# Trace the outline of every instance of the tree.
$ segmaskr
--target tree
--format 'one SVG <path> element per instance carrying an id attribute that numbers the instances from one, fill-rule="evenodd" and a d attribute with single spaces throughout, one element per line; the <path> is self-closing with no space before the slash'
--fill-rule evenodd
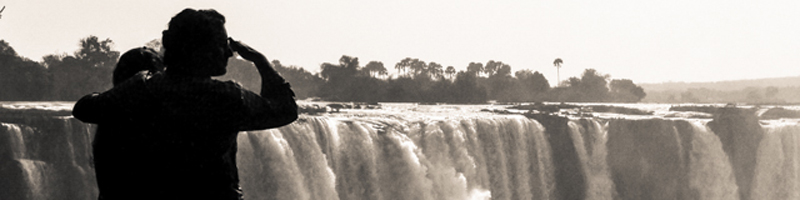
<path id="1" fill-rule="evenodd" d="M 482 63 L 478 63 L 472 62 L 467 66 L 467 73 L 469 73 L 478 76 L 476 75 L 480 75 L 481 72 L 484 71 L 484 68 Z"/>
<path id="2" fill-rule="evenodd" d="M 488 78 L 483 81 L 486 86 L 491 99 L 502 101 L 513 101 L 521 98 L 521 95 L 517 92 L 514 91 L 518 88 L 518 81 L 511 76 L 511 68 L 510 66 L 499 61 L 490 60 L 484 68 L 484 72 L 488 75 Z"/>
<path id="3" fill-rule="evenodd" d="M 492 76 L 499 67 L 499 65 L 502 65 L 502 62 L 496 62 L 493 60 L 489 60 L 483 69 L 483 72 L 488 76 Z"/>
<path id="4" fill-rule="evenodd" d="M 434 62 L 430 62 L 428 65 L 428 67 L 427 71 L 432 79 L 437 80 L 443 77 L 444 72 L 442 68 L 443 68 L 443 66 L 439 64 Z"/>
<path id="5" fill-rule="evenodd" d="M 0 92 L 0 101 L 23 101 L 46 100 L 51 84 L 51 78 L 46 68 L 39 63 L 30 60 L 19 56 L 11 46 L 5 40 L 0 40 Z"/>
<path id="6" fill-rule="evenodd" d="M 449 79 L 451 80 L 455 78 L 456 71 L 454 67 L 452 66 L 448 66 L 445 71 L 445 74 L 447 74 L 448 78 Z"/>
<path id="7" fill-rule="evenodd" d="M 329 63 L 324 63 L 320 65 L 321 69 L 320 75 L 326 83 L 322 85 L 317 96 L 327 100 L 340 101 L 344 100 L 347 95 L 343 94 L 348 87 L 349 89 L 349 77 L 353 76 L 348 76 L 344 69 L 340 66 Z"/>
<path id="8" fill-rule="evenodd" d="M 317 94 L 318 87 L 324 83 L 320 77 L 313 74 L 300 67 L 294 66 L 283 67 L 278 60 L 273 60 L 273 65 L 275 66 L 275 70 L 281 74 L 285 79 L 288 82 L 292 84 L 292 88 L 297 98 L 301 99 L 311 97 Z"/>
<path id="9" fill-rule="evenodd" d="M 610 89 L 610 95 L 611 101 L 620 102 L 637 102 L 644 98 L 646 94 L 643 89 L 639 86 L 635 85 L 632 80 L 626 79 L 614 79 L 609 83 Z"/>
<path id="10" fill-rule="evenodd" d="M 544 100 L 545 94 L 549 91 L 550 87 L 548 80 L 542 74 L 537 71 L 532 73 L 531 70 L 521 70 L 516 72 L 515 71 L 515 76 L 518 81 L 520 86 L 519 93 L 525 94 L 521 97 L 521 100 L 526 101 L 540 101 Z"/>
<path id="11" fill-rule="evenodd" d="M 607 101 L 609 91 L 607 85 L 609 76 L 598 73 L 595 69 L 586 69 L 580 78 L 572 77 L 562 83 L 562 88 L 558 90 L 557 89 L 556 98 L 559 101 L 588 102 L 600 102 Z"/>
<path id="12" fill-rule="evenodd" d="M 455 103 L 485 103 L 487 99 L 486 94 L 486 90 L 478 85 L 477 78 L 477 74 L 473 72 L 462 72 L 464 71 L 458 73 L 454 82 L 453 87 L 454 96 L 453 97 Z"/>
<path id="13" fill-rule="evenodd" d="M 499 76 L 505 76 L 510 77 L 511 75 L 511 66 L 507 64 L 500 62 L 500 64 L 496 71 L 494 75 Z"/>
<path id="14" fill-rule="evenodd" d="M 57 100 L 65 100 L 72 101 L 77 100 L 84 95 L 94 92 L 101 92 L 111 88 L 111 80 L 113 69 L 120 54 L 118 51 L 113 50 L 113 43 L 110 39 L 100 40 L 95 36 L 89 36 L 80 40 L 79 44 L 80 48 L 72 56 L 64 55 L 48 55 L 43 58 L 53 78 L 53 97 Z"/>
<path id="15" fill-rule="evenodd" d="M 607 80 L 609 77 L 609 75 L 600 74 L 594 69 L 587 69 L 583 72 L 578 90 L 583 96 L 579 100 L 583 102 L 591 102 L 606 101 L 608 93 Z"/>
<path id="16" fill-rule="evenodd" d="M 553 63 L 554 65 L 557 69 L 557 83 L 561 82 L 560 81 L 560 68 L 563 62 L 564 61 L 560 58 L 556 58 Z"/>
<path id="17" fill-rule="evenodd" d="M 415 58 L 411 60 L 409 68 L 410 68 L 414 76 L 421 75 L 428 75 L 426 74 L 427 70 L 427 65 L 425 62 Z"/>
<path id="18" fill-rule="evenodd" d="M 357 57 L 352 57 L 345 55 L 343 55 L 339 60 L 339 62 L 340 66 L 346 70 L 349 74 L 355 74 L 359 69 L 359 62 Z"/>
<path id="19" fill-rule="evenodd" d="M 395 64 L 395 69 L 397 69 L 399 75 L 397 76 L 402 76 L 407 74 L 407 70 L 408 70 L 411 64 L 411 60 L 413 60 L 409 57 L 407 57 Z"/>
<path id="20" fill-rule="evenodd" d="M 228 80 L 234 81 L 238 83 L 245 88 L 252 91 L 261 91 L 261 77 L 259 74 L 257 69 L 253 63 L 249 61 L 234 57 L 228 60 L 227 67 L 227 71 L 223 76 L 214 77 L 215 79 L 227 81 Z M 280 67 L 280 61 L 273 60 L 272 64 L 273 68 L 277 71 Z M 296 87 L 294 82 L 291 82 L 293 90 Z M 281 75 L 286 79 L 285 74 L 281 73 Z"/>
<path id="21" fill-rule="evenodd" d="M 144 46 L 148 48 L 152 49 L 158 52 L 159 55 L 163 56 L 165 50 L 161 41 L 161 39 L 153 39 L 145 44 Z"/>
<path id="22" fill-rule="evenodd" d="M 382 62 L 376 61 L 370 61 L 364 68 L 365 71 L 372 77 L 376 77 L 387 75 L 387 70 L 384 66 Z"/>
<path id="23" fill-rule="evenodd" d="M 97 68 L 102 67 L 109 67 L 113 68 L 116 63 L 117 58 L 121 55 L 119 52 L 113 50 L 113 41 L 108 39 L 101 41 L 95 36 L 90 36 L 80 40 L 80 44 L 81 48 L 75 53 L 75 58 L 79 60 L 88 64 L 88 66 Z"/>
<path id="24" fill-rule="evenodd" d="M 359 76 L 359 62 L 357 57 L 351 57 L 344 54 L 339 60 L 339 65 L 329 64 L 331 63 L 324 63 L 321 65 L 322 71 L 319 73 L 326 82 L 319 87 L 319 97 L 327 100 L 338 101 L 344 101 L 351 100 L 358 97 L 363 90 L 359 90 L 364 85 L 357 85 L 364 82 L 359 80 L 365 76 Z"/>

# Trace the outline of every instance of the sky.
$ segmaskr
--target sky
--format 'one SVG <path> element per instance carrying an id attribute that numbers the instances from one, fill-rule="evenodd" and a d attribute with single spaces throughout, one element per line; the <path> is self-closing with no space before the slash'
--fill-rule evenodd
<path id="1" fill-rule="evenodd" d="M 0 39 L 5 40 L 22 56 L 37 61 L 49 54 L 71 54 L 78 49 L 79 40 L 90 35 L 115 42 L 114 49 L 121 52 L 140 46 L 160 37 L 170 18 L 185 8 L 214 9 L 226 16 L 226 26 L 230 36 L 259 50 L 270 59 L 280 60 L 282 64 L 302 67 L 311 72 L 319 72 L 321 63 L 337 63 L 342 55 L 358 57 L 362 66 L 371 61 L 381 61 L 390 72 L 396 72 L 394 65 L 404 58 L 409 57 L 465 70 L 470 62 L 500 61 L 510 65 L 513 71 L 525 69 L 542 72 L 554 86 L 558 72 L 561 80 L 581 74 L 584 69 L 592 68 L 615 79 L 630 79 L 637 83 L 696 82 L 800 76 L 800 1 L 688 0 L 653 1 L 627 0 L 560 0 L 550 1 L 516 0 L 475 1 L 471 0 L 413 0 L 399 1 L 343 0 L 313 1 L 305 0 L 235 1 L 164 1 L 150 0 L 128 1 L 106 0 L 0 0 L 0 6 L 6 6 L 0 19 Z M 559 72 L 553 65 L 554 58 L 563 58 L 563 64 Z"/>

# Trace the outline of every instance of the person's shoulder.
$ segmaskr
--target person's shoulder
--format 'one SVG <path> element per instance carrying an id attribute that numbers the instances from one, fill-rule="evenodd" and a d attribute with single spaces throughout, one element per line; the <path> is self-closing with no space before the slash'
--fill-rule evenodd
<path id="1" fill-rule="evenodd" d="M 216 87 L 220 87 L 232 89 L 241 89 L 242 87 L 243 86 L 239 83 L 235 81 L 231 80 L 224 81 L 220 80 L 212 79 L 211 81 L 210 79 L 210 84 L 216 86 Z"/>
<path id="2" fill-rule="evenodd" d="M 210 92 L 215 93 L 229 94 L 232 95 L 239 96 L 243 89 L 243 87 L 238 83 L 237 82 L 228 80 L 229 81 L 225 81 L 213 79 L 211 80 L 203 81 L 204 88 L 210 89 Z"/>
<path id="3" fill-rule="evenodd" d="M 124 81 L 117 86 L 115 86 L 115 88 L 119 87 L 120 88 L 127 88 L 134 87 L 137 85 L 144 85 L 148 80 L 152 78 L 152 75 L 145 71 L 140 71 Z"/>

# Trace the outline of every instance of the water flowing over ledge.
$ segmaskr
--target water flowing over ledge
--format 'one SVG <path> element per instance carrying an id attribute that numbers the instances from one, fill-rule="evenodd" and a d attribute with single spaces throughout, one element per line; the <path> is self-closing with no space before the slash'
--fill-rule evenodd
<path id="1" fill-rule="evenodd" d="M 548 115 L 500 115 L 444 106 L 399 110 L 368 111 L 321 116 L 303 116 L 295 123 L 276 129 L 240 133 L 237 160 L 245 199 L 551 199 L 800 199 L 800 126 L 796 123 L 765 123 L 756 119 L 752 114 L 736 109 L 728 110 L 710 120 L 649 118 L 645 119 L 566 118 Z M 29 106 L 0 116 L 0 184 L 0 198 L 5 199 L 95 199 L 97 194 L 94 172 L 90 163 L 91 142 L 95 126 L 83 123 L 67 115 L 61 104 L 55 104 L 44 109 Z"/>

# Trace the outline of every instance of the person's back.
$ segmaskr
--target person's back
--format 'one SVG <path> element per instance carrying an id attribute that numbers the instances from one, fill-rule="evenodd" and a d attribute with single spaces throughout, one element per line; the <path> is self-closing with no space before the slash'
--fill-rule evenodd
<path id="1" fill-rule="evenodd" d="M 153 163 L 159 163 L 146 171 L 153 172 L 147 176 L 158 177 L 167 177 L 171 180 L 178 181 L 158 181 L 152 182 L 154 189 L 162 188 L 171 188 L 160 197 L 175 195 L 184 198 L 196 196 L 206 198 L 214 197 L 222 199 L 229 199 L 239 193 L 232 193 L 238 190 L 238 176 L 235 163 L 236 149 L 236 137 L 246 111 L 241 98 L 244 92 L 235 83 L 212 80 L 176 79 L 167 76 L 156 75 L 143 85 L 153 94 L 153 101 L 162 103 L 155 109 L 151 110 L 155 117 L 153 121 L 154 130 L 151 134 L 160 136 L 154 139 L 152 155 Z M 221 192 L 220 188 L 229 188 Z"/>
<path id="2" fill-rule="evenodd" d="M 92 144 L 92 160 L 100 193 L 99 199 L 105 199 L 129 195 L 125 191 L 139 186 L 135 183 L 130 180 L 140 176 L 141 165 L 149 161 L 147 155 L 142 153 L 145 149 L 149 148 L 142 133 L 129 125 L 135 122 L 125 120 L 98 124 Z M 122 54 L 113 72 L 112 79 L 113 85 L 117 86 L 129 79 L 136 77 L 140 79 L 153 74 L 163 71 L 163 65 L 160 57 L 154 50 L 144 47 L 132 49 Z"/>
<path id="3" fill-rule="evenodd" d="M 237 147 L 236 136 L 239 131 L 266 129 L 286 125 L 297 119 L 297 106 L 294 100 L 294 95 L 289 86 L 271 67 L 265 57 L 253 49 L 228 38 L 223 26 L 224 18 L 213 10 L 198 11 L 186 9 L 172 19 L 162 39 L 165 49 L 164 62 L 167 66 L 166 72 L 148 77 L 132 79 L 102 94 L 86 96 L 76 103 L 72 115 L 85 122 L 102 124 L 107 123 L 122 123 L 146 135 L 148 148 L 139 155 L 146 155 L 151 162 L 141 165 L 141 173 L 130 181 L 142 181 L 141 186 L 127 191 L 130 195 L 119 198 L 134 199 L 239 199 L 241 194 L 238 185 L 238 174 L 235 160 Z M 244 58 L 254 62 L 262 77 L 262 88 L 261 95 L 242 89 L 238 84 L 214 80 L 209 77 L 224 74 L 227 60 L 232 54 L 231 47 Z"/>

